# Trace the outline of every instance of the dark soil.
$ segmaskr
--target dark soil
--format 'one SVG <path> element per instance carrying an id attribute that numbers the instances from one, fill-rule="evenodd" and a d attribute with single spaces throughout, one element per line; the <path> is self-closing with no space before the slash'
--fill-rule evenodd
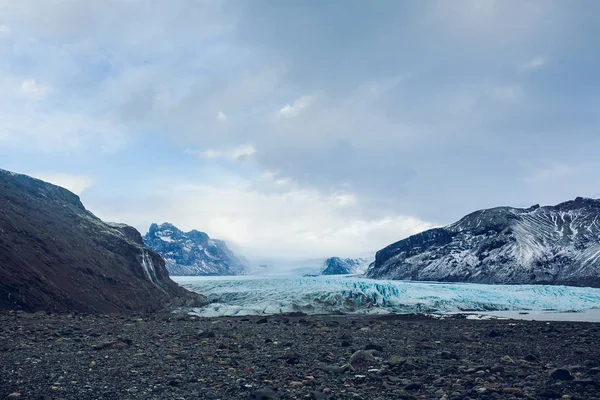
<path id="1" fill-rule="evenodd" d="M 457 318 L 444 320 L 405 316 L 391 317 L 313 316 L 228 317 L 205 319 L 176 314 L 128 315 L 56 315 L 17 313 L 0 313 L 0 398 L 39 399 L 421 399 L 490 399 L 547 398 L 600 399 L 600 325 L 591 323 L 510 321 L 506 320 L 476 321 Z"/>

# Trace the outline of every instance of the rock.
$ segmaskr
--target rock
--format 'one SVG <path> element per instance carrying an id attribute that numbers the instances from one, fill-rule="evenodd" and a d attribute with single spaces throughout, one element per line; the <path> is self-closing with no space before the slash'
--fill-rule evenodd
<path id="1" fill-rule="evenodd" d="M 366 369 L 370 366 L 377 361 L 376 357 L 374 356 L 375 350 L 359 350 L 352 355 L 350 359 L 350 364 L 354 369 L 358 370 L 362 370 Z"/>
<path id="2" fill-rule="evenodd" d="M 493 373 L 501 373 L 505 371 L 505 367 L 501 365 L 497 364 L 493 366 L 492 366 L 490 370 Z"/>
<path id="3" fill-rule="evenodd" d="M 588 379 L 576 379 L 572 381 L 572 384 L 578 384 L 584 386 L 590 385 L 593 386 L 597 385 L 597 384 L 594 380 Z"/>
<path id="4" fill-rule="evenodd" d="M 394 355 L 390 357 L 388 361 L 388 364 L 393 367 L 404 365 L 407 361 L 407 359 L 403 357 L 396 355 Z"/>
<path id="5" fill-rule="evenodd" d="M 321 391 L 317 391 L 312 391 L 310 394 L 310 399 L 313 400 L 325 400 L 327 399 L 327 395 Z"/>
<path id="6" fill-rule="evenodd" d="M 274 390 L 267 388 L 262 388 L 257 390 L 250 394 L 251 395 L 247 398 L 250 400 L 274 400 L 279 398 Z"/>
<path id="7" fill-rule="evenodd" d="M 405 390 L 411 391 L 416 390 L 420 390 L 423 386 L 421 383 L 411 382 L 404 387 Z"/>
<path id="8" fill-rule="evenodd" d="M 351 343 L 349 341 L 345 340 L 344 340 L 341 342 L 341 346 L 344 347 L 350 347 L 351 345 Z"/>
<path id="9" fill-rule="evenodd" d="M 347 364 L 343 366 L 330 365 L 332 366 L 326 366 L 322 368 L 323 371 L 328 372 L 334 374 L 342 374 L 346 372 L 349 368 L 349 364 Z"/>
<path id="10" fill-rule="evenodd" d="M 499 331 L 495 330 L 491 330 L 488 335 L 490 338 L 494 338 L 497 337 L 502 336 L 502 332 L 501 334 Z"/>
<path id="11" fill-rule="evenodd" d="M 215 337 L 215 333 L 212 331 L 201 331 L 196 335 L 196 339 L 200 339 L 213 338 Z"/>
<path id="12" fill-rule="evenodd" d="M 550 389 L 541 389 L 543 390 L 539 391 L 536 393 L 538 397 L 543 398 L 560 398 L 561 396 L 559 393 L 554 390 Z"/>
<path id="13" fill-rule="evenodd" d="M 258 320 L 255 322 L 258 324 L 264 324 L 268 323 L 268 322 L 267 318 L 262 318 Z"/>
<path id="14" fill-rule="evenodd" d="M 503 356 L 501 359 L 502 362 L 508 364 L 513 364 L 515 363 L 513 359 L 510 356 L 506 355 L 507 356 Z"/>
<path id="15" fill-rule="evenodd" d="M 371 343 L 365 346 L 365 350 L 375 350 L 379 352 L 382 352 L 383 350 L 383 346 Z"/>
<path id="16" fill-rule="evenodd" d="M 524 359 L 529 362 L 536 362 L 538 361 L 537 357 L 531 354 L 524 356 Z"/>
<path id="17" fill-rule="evenodd" d="M 563 368 L 559 368 L 550 372 L 550 377 L 554 379 L 560 380 L 567 381 L 573 380 L 574 378 L 569 370 Z"/>
<path id="18" fill-rule="evenodd" d="M 126 339 L 125 340 L 121 340 L 94 345 L 93 348 L 95 350 L 116 349 L 122 349 L 126 348 L 130 346 L 132 342 L 130 340 Z"/>
<path id="19" fill-rule="evenodd" d="M 449 351 L 442 351 L 440 355 L 442 359 L 447 359 L 445 360 L 454 359 L 459 359 L 459 357 L 455 354 Z"/>
<path id="20" fill-rule="evenodd" d="M 598 367 L 594 367 L 590 369 L 589 368 L 588 373 L 590 375 L 600 375 L 600 368 Z"/>
<path id="21" fill-rule="evenodd" d="M 288 353 L 284 354 L 283 358 L 286 359 L 286 363 L 289 364 L 294 365 L 299 363 L 300 361 L 300 356 L 298 353 L 294 352 L 286 352 Z"/>
<path id="22" fill-rule="evenodd" d="M 21 397 L 21 393 L 17 392 L 14 392 L 10 394 L 7 396 L 10 398 L 16 398 Z"/>

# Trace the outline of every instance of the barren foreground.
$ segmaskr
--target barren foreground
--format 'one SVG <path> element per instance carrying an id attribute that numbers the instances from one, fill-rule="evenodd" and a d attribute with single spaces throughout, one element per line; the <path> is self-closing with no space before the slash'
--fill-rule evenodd
<path id="1" fill-rule="evenodd" d="M 0 317 L 0 398 L 37 399 L 356 399 L 491 399 L 546 398 L 600 399 L 600 325 L 591 323 L 510 321 L 506 320 L 476 321 L 458 318 L 439 320 L 416 316 L 374 317 L 294 315 L 262 317 L 228 317 L 205 319 L 176 314 L 123 316 L 57 315 L 14 313 L 2 313 Z"/>

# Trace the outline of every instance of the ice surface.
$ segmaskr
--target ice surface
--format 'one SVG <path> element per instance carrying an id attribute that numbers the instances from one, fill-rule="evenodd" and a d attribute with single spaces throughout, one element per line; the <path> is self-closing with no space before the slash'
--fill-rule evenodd
<path id="1" fill-rule="evenodd" d="M 177 282 L 188 289 L 206 295 L 210 302 L 208 306 L 191 310 L 195 315 L 206 316 L 274 314 L 292 312 L 303 312 L 311 314 L 336 313 L 443 313 L 479 311 L 532 311 L 579 312 L 600 307 L 600 289 L 559 286 L 531 285 L 494 285 L 373 280 L 354 277 L 325 277 L 237 276 L 233 277 L 171 277 Z"/>

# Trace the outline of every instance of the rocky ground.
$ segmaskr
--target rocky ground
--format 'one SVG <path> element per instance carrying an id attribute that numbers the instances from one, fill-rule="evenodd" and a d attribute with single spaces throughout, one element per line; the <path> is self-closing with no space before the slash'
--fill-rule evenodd
<path id="1" fill-rule="evenodd" d="M 185 315 L 165 314 L 127 316 L 113 315 L 57 315 L 14 313 L 0 313 L 0 398 L 37 399 L 315 399 L 492 399 L 547 398 L 600 399 L 600 325 L 590 323 L 534 322 L 499 320 L 478 321 L 462 319 L 437 320 L 424 317 L 282 316 L 202 319 Z"/>

